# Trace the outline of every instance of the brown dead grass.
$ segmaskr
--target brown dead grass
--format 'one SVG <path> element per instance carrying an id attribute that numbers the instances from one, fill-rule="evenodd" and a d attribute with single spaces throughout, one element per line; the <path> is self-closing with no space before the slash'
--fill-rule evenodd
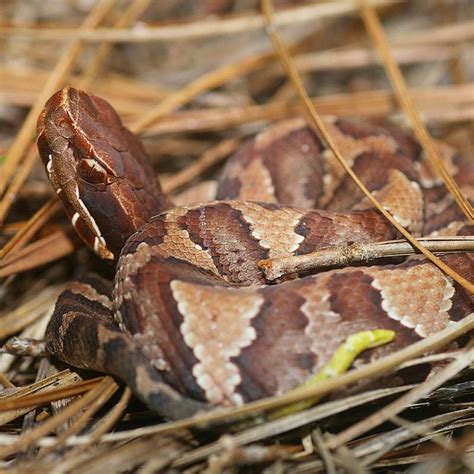
<path id="1" fill-rule="evenodd" d="M 0 185 L 0 271 L 1 285 L 0 339 L 15 335 L 40 339 L 58 293 L 77 273 L 91 268 L 107 272 L 73 237 L 45 183 L 33 141 L 36 117 L 51 93 L 66 83 L 83 85 L 110 100 L 132 128 L 160 147 L 160 156 L 150 151 L 168 191 L 186 188 L 208 176 L 246 137 L 270 122 L 304 112 L 283 72 L 263 30 L 265 20 L 257 11 L 228 12 L 226 0 L 201 2 L 193 11 L 184 0 L 171 13 L 163 2 L 129 1 L 122 12 L 114 1 L 102 0 L 86 14 L 71 7 L 44 25 L 39 22 L 26 25 L 20 14 L 26 2 L 9 0 L 3 7 L 10 23 L 0 26 L 0 41 L 7 51 L 0 100 L 10 110 L 28 112 L 24 121 L 19 113 L 3 121 L 9 126 L 0 131 L 1 164 Z M 245 472 L 250 465 L 258 472 L 366 472 L 391 468 L 423 472 L 430 465 L 432 470 L 472 469 L 474 407 L 472 403 L 474 350 L 472 344 L 453 352 L 446 344 L 474 327 L 474 316 L 449 329 L 384 359 L 312 388 L 252 403 L 238 409 L 220 410 L 192 419 L 167 424 L 135 403 L 130 404 L 131 392 L 107 376 L 96 377 L 54 365 L 53 360 L 0 356 L 0 468 L 40 472 L 155 472 L 173 469 L 184 472 Z M 437 137 L 445 138 L 468 155 L 473 152 L 474 85 L 463 55 L 472 38 L 474 13 L 466 2 L 436 1 L 430 7 L 424 2 L 386 2 L 380 13 L 388 40 L 387 45 L 376 30 L 377 45 L 390 48 L 399 64 L 406 65 L 401 95 L 413 99 L 410 109 L 421 114 Z M 379 121 L 401 118 L 397 97 L 390 89 L 354 4 L 336 3 L 279 7 L 274 24 L 281 28 L 297 24 L 285 40 L 317 112 L 366 116 Z M 278 420 L 228 429 L 223 422 L 316 395 L 328 396 L 320 405 Z M 421 384 L 370 388 L 364 383 L 406 366 L 417 367 L 434 359 L 443 364 L 437 374 Z M 177 75 L 182 86 L 169 81 L 150 80 L 150 69 L 155 77 Z M 139 20 L 150 23 L 138 43 L 139 29 L 128 28 Z M 360 3 L 373 36 L 374 23 L 365 1 Z M 427 357 L 424 353 L 445 346 L 447 352 Z M 183 79 L 181 68 L 194 64 Z M 214 10 L 227 15 L 205 18 Z M 120 51 L 114 44 L 118 38 L 124 45 Z M 12 60 L 21 51 L 22 64 Z M 92 40 L 99 41 L 99 47 L 89 47 Z M 152 22 L 166 20 L 165 28 Z M 19 15 L 19 27 L 11 22 Z"/>

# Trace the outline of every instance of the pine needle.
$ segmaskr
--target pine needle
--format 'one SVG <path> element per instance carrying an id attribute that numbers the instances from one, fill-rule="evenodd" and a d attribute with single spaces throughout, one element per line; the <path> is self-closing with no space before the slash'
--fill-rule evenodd
<path id="1" fill-rule="evenodd" d="M 381 24 L 376 12 L 366 0 L 358 0 L 363 18 L 366 28 L 377 47 L 384 63 L 385 69 L 391 82 L 400 103 L 407 114 L 410 118 L 414 132 L 425 152 L 427 157 L 433 168 L 442 179 L 448 189 L 454 197 L 458 205 L 472 225 L 474 222 L 474 212 L 471 206 L 446 168 L 440 154 L 422 121 L 410 96 L 409 91 L 399 67 L 394 59 L 389 47 Z"/>

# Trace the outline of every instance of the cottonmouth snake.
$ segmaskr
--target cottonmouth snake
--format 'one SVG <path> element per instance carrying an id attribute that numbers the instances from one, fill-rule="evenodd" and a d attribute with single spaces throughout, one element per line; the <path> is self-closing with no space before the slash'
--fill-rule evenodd
<path id="1" fill-rule="evenodd" d="M 394 343 L 366 352 L 365 359 L 380 357 L 441 329 L 473 311 L 472 296 L 426 260 L 416 257 L 383 265 L 336 269 L 268 286 L 256 262 L 265 258 L 303 254 L 332 245 L 397 239 L 396 231 L 367 201 L 304 120 L 294 119 L 272 126 L 245 144 L 228 162 L 219 183 L 216 201 L 177 207 L 163 194 L 139 139 L 126 129 L 108 102 L 67 86 L 48 101 L 38 123 L 38 146 L 50 180 L 79 236 L 101 257 L 118 263 L 113 287 L 95 275 L 72 284 L 59 298 L 46 334 L 50 353 L 74 366 L 111 373 L 124 380 L 147 405 L 171 419 L 189 415 L 212 404 L 232 405 L 289 390 L 304 381 L 323 364 L 347 336 L 365 329 L 385 328 L 397 331 Z M 416 235 L 471 233 L 450 196 L 426 164 L 418 144 L 408 135 L 396 130 L 386 130 L 347 119 L 329 117 L 324 120 L 343 154 L 360 178 L 399 222 Z M 440 144 L 449 171 L 456 177 L 466 195 L 471 197 L 474 189 L 474 167 L 448 147 Z M 465 278 L 472 280 L 474 270 L 472 254 L 451 254 L 441 258 Z"/>

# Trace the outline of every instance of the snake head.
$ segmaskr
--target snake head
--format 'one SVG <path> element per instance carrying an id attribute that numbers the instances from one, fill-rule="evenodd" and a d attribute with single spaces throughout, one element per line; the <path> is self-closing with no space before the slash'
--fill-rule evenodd
<path id="1" fill-rule="evenodd" d="M 70 87 L 65 87 L 50 98 L 38 120 L 38 148 L 51 183 L 59 197 L 76 231 L 88 246 L 102 259 L 116 260 L 125 242 L 138 228 L 152 217 L 170 207 L 170 203 L 163 194 L 144 149 L 138 138 L 125 128 L 116 112 L 105 100 Z"/>

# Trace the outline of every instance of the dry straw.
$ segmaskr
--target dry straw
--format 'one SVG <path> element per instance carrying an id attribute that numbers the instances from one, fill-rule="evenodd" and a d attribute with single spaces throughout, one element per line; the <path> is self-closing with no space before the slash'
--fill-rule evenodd
<path id="1" fill-rule="evenodd" d="M 53 401 L 83 394 L 53 417 L 41 411 L 42 422 L 29 431 L 33 417 L 26 417 L 20 434 L 0 434 L 0 456 L 5 457 L 34 446 L 46 448 L 38 455 L 20 458 L 13 463 L 17 468 L 84 472 L 91 469 L 128 469 L 142 463 L 141 472 L 149 472 L 170 465 L 176 469 L 203 462 L 211 456 L 217 456 L 213 466 L 226 466 L 224 457 L 235 449 L 254 443 L 269 444 L 269 438 L 292 431 L 293 444 L 279 453 L 285 461 L 298 450 L 298 469 L 305 473 L 341 465 L 359 466 L 361 470 L 369 467 L 389 465 L 398 459 L 393 448 L 414 437 L 413 447 L 440 432 L 469 424 L 472 407 L 434 416 L 428 415 L 414 428 L 398 417 L 400 412 L 457 374 L 474 360 L 472 349 L 420 357 L 425 353 L 444 346 L 474 328 L 474 314 L 443 331 L 384 358 L 314 387 L 296 390 L 282 396 L 257 401 L 238 408 L 220 409 L 188 419 L 111 433 L 107 433 L 123 415 L 132 393 L 126 387 L 115 405 L 98 416 L 98 411 L 117 390 L 116 383 L 106 376 L 80 383 L 75 374 L 66 371 L 18 389 L 6 376 L 0 377 L 0 383 L 11 387 L 0 400 L 0 425 Z M 48 96 L 68 78 L 84 86 L 98 87 L 92 80 L 99 72 L 103 60 L 113 41 L 172 41 L 178 37 L 193 38 L 261 29 L 266 20 L 276 46 L 275 52 L 258 54 L 211 71 L 179 90 L 173 91 L 153 108 L 147 108 L 149 101 L 138 100 L 145 90 L 158 102 L 167 91 L 125 78 L 114 78 L 110 83 L 119 111 L 126 111 L 134 129 L 150 133 L 175 133 L 192 130 L 211 130 L 217 134 L 220 130 L 262 120 L 270 121 L 301 113 L 303 106 L 285 101 L 270 104 L 228 107 L 224 111 L 212 107 L 207 110 L 175 112 L 179 108 L 212 89 L 259 69 L 270 77 L 280 74 L 272 63 L 276 55 L 285 63 L 288 75 L 303 97 L 307 108 L 312 109 L 293 63 L 307 71 L 329 70 L 331 63 L 344 61 L 347 67 L 360 67 L 378 62 L 374 54 L 359 46 L 320 53 L 299 53 L 292 59 L 278 36 L 275 27 L 339 16 L 357 10 L 356 2 L 335 2 L 288 9 L 277 13 L 271 22 L 270 1 L 264 1 L 267 20 L 258 15 L 173 24 L 138 31 L 127 28 L 147 7 L 148 0 L 135 0 L 111 28 L 94 29 L 114 2 L 103 1 L 97 4 L 79 30 L 63 29 L 0 28 L 0 35 L 36 35 L 37 39 L 71 39 L 68 59 L 62 56 L 40 92 L 7 157 L 0 182 L 3 191 L 8 188 L 0 205 L 0 217 L 4 219 L 36 160 L 31 144 L 36 117 Z M 208 427 L 337 391 L 400 368 L 434 361 L 451 361 L 436 376 L 421 384 L 372 390 L 334 400 L 282 419 L 247 428 L 232 436 L 230 445 L 220 441 L 196 444 L 187 428 Z M 0 277 L 5 277 L 71 253 L 76 248 L 63 228 L 28 244 L 35 233 L 51 219 L 57 208 L 55 200 L 48 200 L 17 232 L 1 251 Z M 433 57 L 439 53 L 441 59 L 452 60 L 457 54 L 455 43 L 473 38 L 472 22 L 466 21 L 404 36 L 393 42 L 396 59 L 405 62 L 425 62 L 420 45 Z M 418 109 L 431 114 L 436 103 L 440 111 L 437 121 L 472 117 L 472 83 L 415 89 L 409 92 Z M 397 108 L 393 95 L 385 90 L 312 98 L 317 110 L 336 113 L 359 110 L 367 116 L 380 116 L 395 112 Z M 4 337 L 40 323 L 63 286 L 50 285 L 25 299 L 16 309 L 2 315 Z M 245 134 L 239 130 L 232 138 L 222 135 L 195 161 L 165 181 L 165 190 L 176 190 L 194 180 L 233 151 Z M 317 444 L 323 460 L 301 450 L 297 429 L 336 414 L 342 416 L 353 407 L 370 415 L 329 439 L 316 433 L 304 442 Z M 80 38 L 86 41 L 104 41 L 79 77 L 71 78 L 70 73 L 81 48 Z M 364 440 L 363 434 L 390 418 L 402 426 Z M 437 240 L 432 250 L 445 250 L 455 245 L 472 245 L 472 239 Z M 369 10 L 362 10 L 379 47 L 386 45 Z M 409 251 L 405 243 L 379 244 L 385 251 Z M 400 397 L 380 410 L 370 409 L 368 405 L 395 396 Z M 430 457 L 421 455 L 400 457 L 401 462 L 420 462 Z M 380 443 L 391 440 L 390 451 L 380 449 Z M 242 449 L 242 459 L 250 459 L 249 450 Z M 399 2 L 370 2 L 389 6 Z M 438 449 L 447 450 L 449 445 L 441 443 Z M 390 58 L 384 54 L 388 73 Z M 357 438 L 357 446 L 345 445 Z M 48 437 L 55 429 L 62 434 Z M 259 453 L 270 453 L 254 445 Z M 316 112 L 311 116 L 319 123 Z M 113 445 L 104 450 L 104 443 Z M 161 459 L 153 458 L 152 451 Z"/>

